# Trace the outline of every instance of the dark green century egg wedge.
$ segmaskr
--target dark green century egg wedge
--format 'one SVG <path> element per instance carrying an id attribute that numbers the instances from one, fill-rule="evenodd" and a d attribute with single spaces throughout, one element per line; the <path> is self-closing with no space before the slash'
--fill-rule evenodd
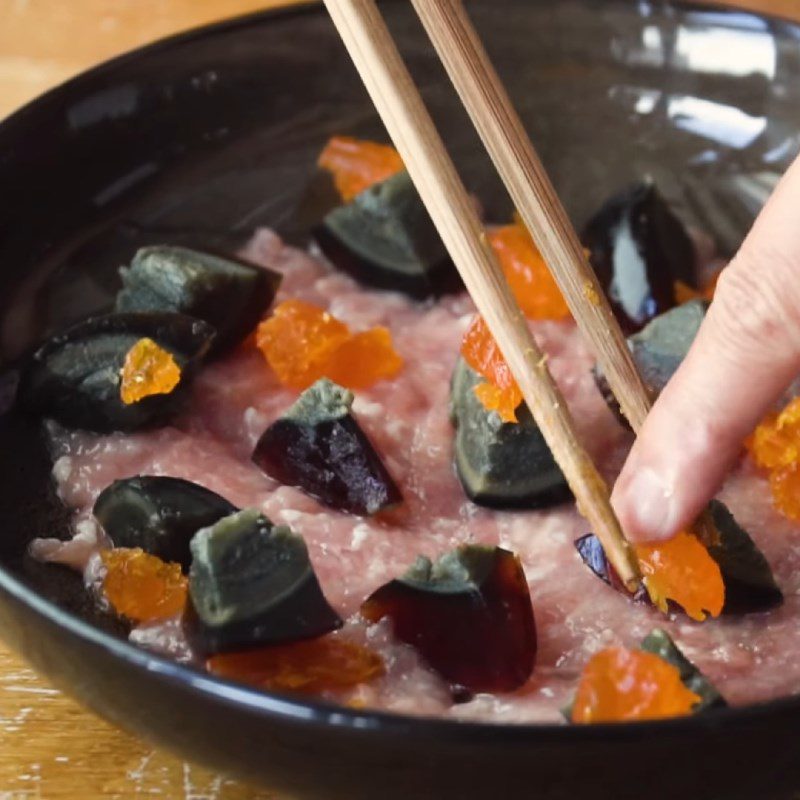
<path id="1" fill-rule="evenodd" d="M 366 285 L 403 292 L 418 299 L 439 295 L 462 288 L 459 277 L 424 206 L 407 172 L 403 171 L 363 191 L 351 202 L 328 213 L 313 234 L 323 253 L 336 266 Z"/>
<path id="2" fill-rule="evenodd" d="M 284 415 L 267 428 L 257 444 L 252 459 L 268 475 L 284 484 L 298 487 L 328 506 L 355 514 L 371 515 L 403 501 L 400 491 L 368 439 L 351 413 L 353 393 L 323 377 L 305 391 Z"/>
<path id="3" fill-rule="evenodd" d="M 513 553 L 498 547 L 466 545 L 444 555 L 435 564 L 423 556 L 401 577 L 382 586 L 363 603 L 360 613 L 372 623 L 387 617 L 391 620 L 395 636 L 416 648 L 428 664 L 460 692 L 495 692 L 512 691 L 526 682 L 532 672 L 537 648 L 535 621 L 528 587 L 521 564 Z"/>
<path id="4" fill-rule="evenodd" d="M 675 306 L 675 281 L 681 281 L 696 288 L 694 245 L 682 223 L 673 213 L 652 182 L 643 182 L 609 199 L 585 226 L 581 239 L 590 252 L 590 261 L 626 334 L 635 332 L 651 319 Z"/>
<path id="5" fill-rule="evenodd" d="M 783 596 L 766 559 L 747 532 L 738 524 L 733 516 L 721 502 L 714 500 L 709 505 L 709 510 L 721 540 L 708 548 L 709 553 L 719 566 L 725 589 L 725 599 L 722 614 L 756 613 L 770 610 L 783 602 Z M 575 545 L 581 558 L 594 574 L 614 588 L 624 592 L 624 587 L 606 557 L 601 544 L 594 534 L 588 534 L 576 540 Z M 647 593 L 638 593 L 635 599 L 647 600 Z"/>
<path id="6" fill-rule="evenodd" d="M 672 666 L 678 669 L 681 681 L 687 689 L 700 697 L 700 701 L 692 709 L 693 714 L 701 713 L 709 710 L 727 707 L 727 702 L 717 689 L 699 669 L 696 665 L 689 660 L 664 629 L 656 628 L 641 641 L 639 649 L 654 654 Z M 561 711 L 569 722 L 572 718 L 572 703 Z"/>
<path id="7" fill-rule="evenodd" d="M 645 637 L 640 644 L 640 650 L 652 653 L 678 669 L 681 680 L 685 687 L 700 697 L 701 701 L 692 708 L 693 714 L 712 709 L 727 707 L 727 702 L 716 688 L 702 672 L 683 653 L 667 633 L 663 629 L 657 628 Z"/>
<path id="8" fill-rule="evenodd" d="M 131 431 L 164 422 L 176 409 L 185 388 L 211 347 L 215 334 L 214 328 L 204 321 L 180 314 L 167 312 L 130 313 L 111 314 L 89 319 L 48 340 L 33 356 L 23 372 L 19 393 L 20 402 L 24 408 L 68 426 L 99 432 Z M 145 336 L 171 353 L 181 370 L 180 383 L 171 393 L 151 395 L 127 406 L 120 398 L 121 371 L 127 352 Z"/>
<path id="9" fill-rule="evenodd" d="M 218 521 L 213 526 L 199 530 L 191 541 L 192 558 L 187 604 L 183 619 L 184 629 L 192 646 L 204 655 L 318 637 L 341 627 L 342 621 L 323 596 L 319 583 L 311 565 L 304 540 L 286 527 L 276 527 L 256 509 L 246 509 Z"/>
<path id="10" fill-rule="evenodd" d="M 483 378 L 459 358 L 452 378 L 450 413 L 456 432 L 454 448 L 457 473 L 468 497 L 477 504 L 497 508 L 539 508 L 551 506 L 571 499 L 572 494 L 564 476 L 526 405 L 522 404 L 517 411 L 518 423 L 503 423 L 497 414 L 486 410 L 475 395 L 474 388 Z"/>
<path id="11" fill-rule="evenodd" d="M 627 338 L 628 346 L 641 375 L 652 396 L 657 397 L 672 377 L 686 356 L 704 319 L 709 303 L 699 300 L 692 300 L 668 311 L 651 320 L 641 331 Z M 621 422 L 627 425 L 623 418 L 618 404 L 601 369 L 596 367 L 594 373 L 596 382 L 606 402 Z"/>
<path id="12" fill-rule="evenodd" d="M 92 511 L 116 547 L 139 548 L 168 562 L 180 563 L 184 571 L 188 571 L 191 561 L 190 541 L 197 531 L 212 525 L 220 519 L 236 512 L 237 508 L 224 498 L 202 486 L 183 479 L 163 476 L 136 476 L 115 481 L 100 493 Z"/>
<path id="13" fill-rule="evenodd" d="M 709 304 L 701 300 L 693 300 L 674 308 L 655 318 L 640 332 L 629 337 L 628 341 L 630 349 L 645 382 L 657 394 L 664 388 L 686 356 L 704 319 Z"/>
<path id="14" fill-rule="evenodd" d="M 719 566 L 725 586 L 725 601 L 723 612 L 731 614 L 767 611 L 782 604 L 784 597 L 776 582 L 769 564 L 750 536 L 737 522 L 725 505 L 718 501 L 712 501 L 709 506 L 712 518 L 720 536 L 719 543 L 709 546 L 709 553 Z"/>
<path id="15" fill-rule="evenodd" d="M 204 320 L 215 327 L 218 334 L 212 350 L 217 353 L 235 346 L 251 332 L 273 301 L 282 279 L 279 273 L 238 260 L 176 246 L 157 245 L 139 249 L 130 266 L 120 270 L 123 286 L 116 298 L 116 311 L 174 311 Z"/>

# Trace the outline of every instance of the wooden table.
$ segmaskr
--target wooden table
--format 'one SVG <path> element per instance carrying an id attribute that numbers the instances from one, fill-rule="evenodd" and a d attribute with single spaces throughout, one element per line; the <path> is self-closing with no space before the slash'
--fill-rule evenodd
<path id="1" fill-rule="evenodd" d="M 185 763 L 109 726 L 44 682 L 0 644 L 0 800 L 26 800 L 33 797 L 54 800 L 161 797 L 171 800 L 278 800 L 277 796 Z M 280 4 L 292 0 L 0 0 L 0 119 L 27 100 L 98 61 L 164 35 L 216 19 Z M 737 4 L 751 9 L 769 11 L 800 19 L 800 0 L 738 0 Z"/>

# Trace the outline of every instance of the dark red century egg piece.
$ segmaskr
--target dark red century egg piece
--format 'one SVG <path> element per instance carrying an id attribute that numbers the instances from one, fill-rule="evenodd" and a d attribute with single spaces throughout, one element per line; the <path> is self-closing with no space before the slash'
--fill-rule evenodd
<path id="1" fill-rule="evenodd" d="M 533 669 L 537 645 L 534 615 L 528 587 L 521 564 L 514 554 L 498 547 L 465 545 L 443 556 L 435 563 L 421 556 L 403 577 L 387 583 L 371 595 L 361 607 L 362 616 L 373 623 L 387 616 L 392 620 L 395 636 L 416 648 L 432 668 L 453 685 L 474 692 L 497 692 L 512 691 L 526 682 Z"/>

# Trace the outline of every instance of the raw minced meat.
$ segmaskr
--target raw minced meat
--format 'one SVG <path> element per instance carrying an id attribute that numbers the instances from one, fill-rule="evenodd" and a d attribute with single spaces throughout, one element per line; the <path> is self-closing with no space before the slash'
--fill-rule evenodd
<path id="1" fill-rule="evenodd" d="M 448 418 L 449 382 L 463 334 L 475 310 L 467 295 L 449 296 L 435 303 L 417 304 L 398 294 L 366 290 L 309 254 L 284 245 L 274 233 L 262 229 L 247 246 L 244 255 L 285 275 L 277 301 L 292 297 L 322 305 L 356 332 L 380 324 L 388 327 L 405 365 L 398 377 L 357 393 L 353 411 L 402 491 L 406 503 L 389 521 L 359 518 L 328 509 L 295 488 L 278 485 L 250 462 L 250 455 L 261 432 L 296 399 L 297 393 L 281 387 L 256 349 L 249 345 L 206 367 L 195 381 L 189 406 L 172 426 L 146 433 L 99 435 L 51 427 L 55 459 L 53 474 L 64 502 L 76 510 L 76 538 L 72 547 L 37 543 L 38 556 L 75 565 L 94 564 L 90 557 L 99 540 L 87 518 L 98 493 L 115 479 L 141 474 L 177 476 L 202 484 L 240 507 L 257 507 L 276 523 L 285 523 L 304 537 L 327 599 L 349 623 L 337 634 L 370 644 L 385 656 L 387 675 L 336 699 L 356 705 L 497 722 L 556 721 L 583 665 L 595 651 L 610 645 L 634 646 L 654 627 L 662 625 L 734 705 L 795 693 L 800 687 L 800 629 L 797 592 L 800 585 L 800 528 L 773 511 L 765 479 L 746 461 L 730 476 L 721 496 L 766 555 L 787 598 L 783 607 L 766 615 L 693 623 L 681 615 L 667 621 L 651 607 L 633 603 L 592 576 L 575 552 L 573 541 L 588 530 L 572 503 L 544 511 L 489 511 L 467 501 L 453 469 L 453 431 Z M 360 603 L 380 585 L 404 572 L 420 553 L 433 558 L 464 542 L 498 544 L 519 554 L 531 589 L 540 646 L 535 671 L 526 686 L 508 695 L 478 695 L 469 702 L 452 705 L 446 687 L 408 646 L 393 641 L 388 624 L 369 627 L 356 616 Z M 590 372 L 593 361 L 572 322 L 537 322 L 531 326 L 574 416 L 584 443 L 610 481 L 619 469 L 631 440 L 614 419 L 596 389 Z M 185 660 L 190 658 L 175 620 L 134 630 L 132 640 Z"/>

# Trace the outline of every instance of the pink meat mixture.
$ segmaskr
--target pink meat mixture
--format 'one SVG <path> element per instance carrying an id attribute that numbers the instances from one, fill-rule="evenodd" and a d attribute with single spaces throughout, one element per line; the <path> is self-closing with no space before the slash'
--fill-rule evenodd
<path id="1" fill-rule="evenodd" d="M 296 393 L 280 386 L 259 352 L 249 346 L 206 368 L 195 382 L 189 407 L 172 427 L 133 435 L 96 435 L 52 429 L 56 457 L 53 472 L 62 499 L 76 511 L 76 541 L 69 549 L 49 541 L 36 544 L 39 555 L 86 567 L 87 583 L 97 582 L 97 559 L 91 557 L 102 534 L 94 531 L 90 511 L 97 494 L 115 479 L 141 474 L 180 476 L 209 487 L 240 507 L 257 507 L 276 523 L 285 523 L 304 537 L 325 594 L 348 623 L 338 635 L 366 642 L 385 655 L 387 675 L 336 700 L 397 711 L 506 722 L 558 721 L 583 665 L 594 652 L 611 645 L 635 646 L 654 626 L 663 626 L 734 705 L 795 693 L 800 687 L 800 629 L 797 592 L 800 585 L 800 529 L 773 511 L 766 482 L 747 459 L 730 478 L 721 496 L 764 551 L 787 598 L 783 607 L 769 614 L 695 624 L 680 614 L 668 619 L 645 605 L 636 605 L 595 578 L 579 560 L 572 542 L 588 529 L 572 503 L 544 511 L 488 511 L 468 502 L 453 469 L 453 431 L 448 418 L 449 382 L 462 336 L 475 310 L 467 295 L 448 297 L 435 304 L 419 304 L 393 293 L 369 291 L 308 254 L 284 245 L 274 233 L 262 229 L 246 247 L 246 257 L 285 274 L 278 300 L 295 297 L 321 305 L 356 331 L 379 324 L 387 326 L 406 365 L 397 377 L 356 394 L 354 411 L 406 498 L 402 519 L 394 524 L 352 516 L 325 508 L 297 489 L 276 484 L 249 461 L 261 432 L 296 399 Z M 519 554 L 533 598 L 539 645 L 535 671 L 525 687 L 508 695 L 478 695 L 468 703 L 452 705 L 445 685 L 408 646 L 393 642 L 389 625 L 367 626 L 357 615 L 360 603 L 380 585 L 404 572 L 419 554 L 435 557 L 464 542 L 498 544 Z M 533 328 L 587 447 L 612 481 L 631 442 L 596 391 L 590 372 L 593 362 L 572 322 L 535 322 Z M 142 645 L 186 659 L 190 657 L 175 620 L 137 629 L 130 636 Z"/>

